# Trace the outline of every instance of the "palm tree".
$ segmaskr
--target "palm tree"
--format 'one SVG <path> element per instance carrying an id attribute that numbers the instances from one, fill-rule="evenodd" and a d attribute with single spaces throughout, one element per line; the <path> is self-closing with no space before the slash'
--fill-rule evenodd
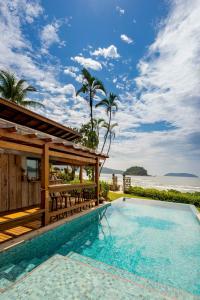
<path id="1" fill-rule="evenodd" d="M 118 110 L 118 103 L 117 105 L 118 96 L 112 93 L 110 93 L 108 98 L 106 98 L 102 100 L 98 103 L 97 102 L 96 107 L 102 106 L 105 107 L 107 113 L 109 118 L 108 123 L 107 129 L 104 140 L 102 147 L 101 152 L 102 153 L 104 149 L 108 136 L 110 130 L 112 115 L 113 114 Z"/>
<path id="2" fill-rule="evenodd" d="M 86 96 L 85 98 L 89 104 L 90 108 L 90 114 L 91 128 L 92 133 L 94 128 L 93 113 L 93 102 L 95 97 L 98 92 L 104 92 L 102 93 L 106 94 L 106 92 L 102 82 L 96 78 L 92 76 L 88 70 L 84 68 L 83 68 L 82 72 L 83 82 L 82 87 L 77 91 L 76 95 L 78 95 L 81 93 L 86 94 Z"/>
<path id="3" fill-rule="evenodd" d="M 106 128 L 109 135 L 109 144 L 106 155 L 108 156 L 109 154 L 112 142 L 112 141 L 115 137 L 116 136 L 115 133 L 114 129 L 117 125 L 118 127 L 118 123 L 108 124 L 110 123 L 104 122 L 105 123 L 101 126 L 105 128 Z M 101 166 L 100 170 L 100 174 L 104 165 L 105 161 L 104 161 Z"/>
<path id="4" fill-rule="evenodd" d="M 99 132 L 101 127 L 104 127 L 102 126 L 105 122 L 106 121 L 102 118 L 98 118 L 100 119 L 96 119 L 92 120 L 94 121 L 94 128 L 96 129 L 96 133 L 99 141 Z"/>
<path id="5" fill-rule="evenodd" d="M 1 96 L 9 100 L 25 107 L 28 106 L 38 107 L 42 107 L 44 106 L 40 103 L 36 101 L 31 100 L 27 100 L 25 99 L 29 91 L 30 92 L 34 92 L 36 91 L 35 87 L 26 84 L 26 80 L 22 79 L 18 81 L 13 73 L 4 70 L 0 70 L 0 92 Z"/>

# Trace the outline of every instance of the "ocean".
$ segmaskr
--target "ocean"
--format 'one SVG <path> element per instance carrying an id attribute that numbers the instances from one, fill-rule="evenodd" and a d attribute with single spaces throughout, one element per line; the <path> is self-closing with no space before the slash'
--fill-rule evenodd
<path id="1" fill-rule="evenodd" d="M 146 188 L 155 188 L 160 190 L 164 190 L 173 189 L 184 192 L 200 192 L 200 178 L 185 177 L 165 176 L 130 176 L 131 178 L 131 185 L 134 186 L 138 186 Z M 100 179 L 105 181 L 112 182 L 112 174 L 101 174 L 101 175 Z M 115 174 L 118 178 L 118 184 L 122 187 L 123 182 L 123 178 L 121 174 Z"/>

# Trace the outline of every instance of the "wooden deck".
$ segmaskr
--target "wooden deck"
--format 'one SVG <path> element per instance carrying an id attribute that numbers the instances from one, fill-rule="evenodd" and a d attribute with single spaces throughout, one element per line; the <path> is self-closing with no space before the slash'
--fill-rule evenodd
<path id="1" fill-rule="evenodd" d="M 38 229 L 42 227 L 42 217 L 45 210 L 38 207 L 30 207 L 23 209 L 17 210 L 10 212 L 5 212 L 0 214 L 0 244 L 1 244 L 12 239 L 14 239 L 22 235 Z M 60 208 L 57 210 L 49 212 L 49 216 L 51 217 L 51 223 L 71 216 L 85 210 L 89 210 L 91 208 L 95 206 L 96 199 L 89 200 L 80 202 L 77 205 L 75 197 L 71 197 L 71 201 L 72 205 L 68 207 Z"/>
<path id="2" fill-rule="evenodd" d="M 0 216 L 0 243 L 2 243 L 9 240 L 17 237 L 33 230 L 37 229 L 41 227 L 41 218 L 44 211 L 45 210 L 38 208 L 40 207 L 30 207 L 32 208 L 27 208 L 10 212 L 1 213 Z"/>

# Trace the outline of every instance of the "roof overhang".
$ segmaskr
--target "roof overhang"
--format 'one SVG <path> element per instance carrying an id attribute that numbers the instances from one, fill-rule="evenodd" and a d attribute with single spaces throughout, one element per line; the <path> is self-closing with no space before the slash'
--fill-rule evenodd
<path id="1" fill-rule="evenodd" d="M 68 141 L 73 141 L 81 137 L 79 133 L 72 129 L 56 122 L 38 114 L 13 102 L 0 97 L 0 118 L 12 122 L 16 124 L 22 125 L 27 127 L 56 137 L 61 138 Z"/>
<path id="2" fill-rule="evenodd" d="M 68 162 L 75 165 L 84 165 L 95 164 L 97 158 L 100 160 L 105 160 L 108 156 L 91 149 L 84 147 L 81 145 L 52 136 L 45 133 L 38 132 L 32 129 L 19 125 L 16 127 L 14 123 L 7 121 L 3 119 L 0 119 L 0 153 L 4 153 L 4 151 L 10 153 L 10 151 L 15 154 L 26 153 L 33 156 L 41 156 L 43 152 L 43 148 L 46 143 L 49 147 L 51 160 L 55 162 Z"/>

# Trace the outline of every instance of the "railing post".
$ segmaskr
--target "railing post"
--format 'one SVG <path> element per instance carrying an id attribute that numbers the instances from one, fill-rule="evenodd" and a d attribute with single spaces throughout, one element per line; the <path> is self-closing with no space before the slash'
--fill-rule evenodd
<path id="1" fill-rule="evenodd" d="M 44 210 L 45 209 L 43 220 L 42 219 L 43 226 L 47 225 L 49 222 L 49 145 L 47 144 L 45 144 L 43 148 L 42 158 L 41 163 L 41 206 Z"/>
<path id="2" fill-rule="evenodd" d="M 97 206 L 99 205 L 99 159 L 97 156 L 96 160 L 95 169 L 95 178 L 96 188 L 96 192 Z"/>

